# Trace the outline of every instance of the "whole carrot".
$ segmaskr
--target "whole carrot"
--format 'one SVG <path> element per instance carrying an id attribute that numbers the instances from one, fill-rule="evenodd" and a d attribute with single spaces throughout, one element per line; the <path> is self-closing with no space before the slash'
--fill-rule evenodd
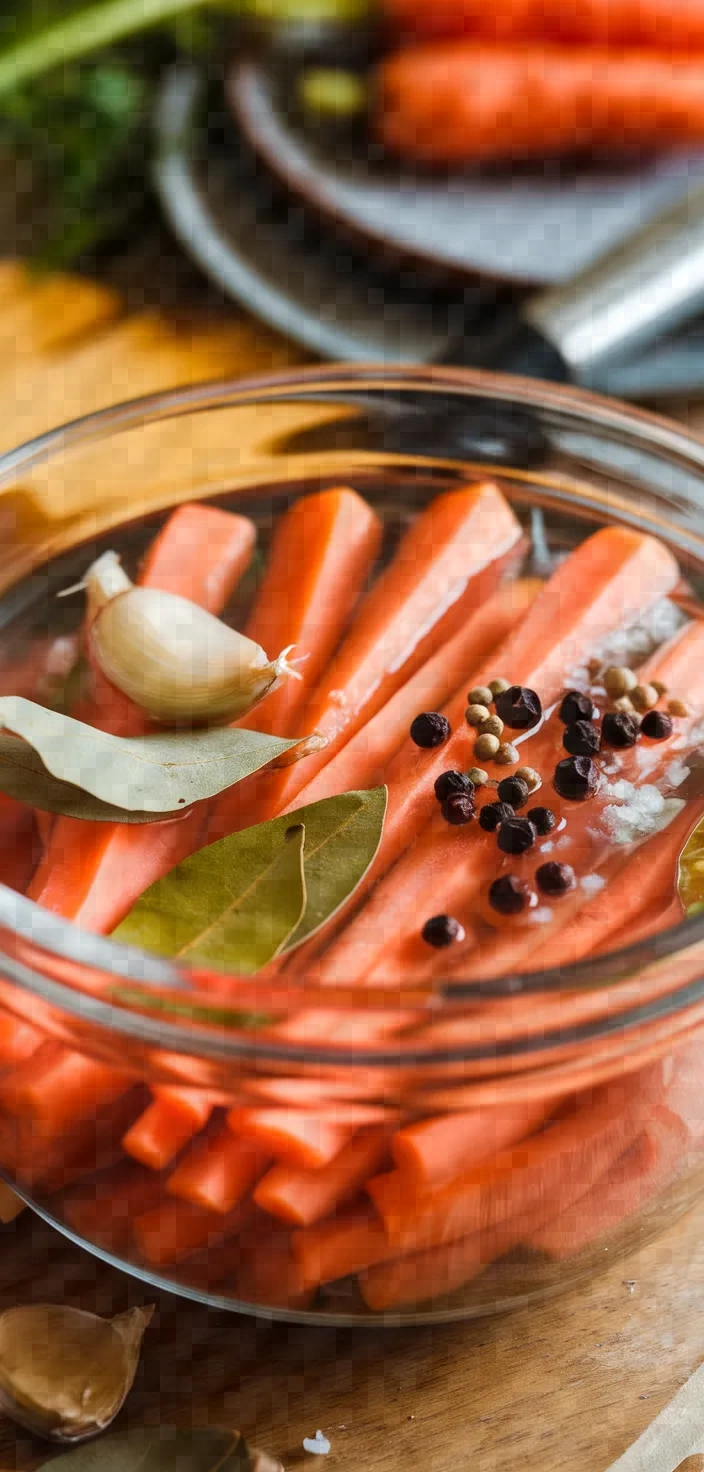
<path id="1" fill-rule="evenodd" d="M 391 56 L 380 66 L 377 130 L 385 146 L 398 155 L 433 165 L 457 165 L 575 153 L 604 148 L 637 150 L 704 144 L 704 36 L 700 55 L 683 57 L 642 50 L 616 52 L 597 47 L 578 48 L 540 44 L 494 45 L 471 41 L 447 42 L 414 47 Z"/>
<path id="2" fill-rule="evenodd" d="M 704 8 L 699 0 L 582 0 L 576 5 L 566 5 L 563 0 L 499 0 L 499 4 L 487 5 L 485 0 L 384 0 L 384 12 L 391 26 L 412 37 L 477 37 L 505 40 L 542 38 L 583 44 L 645 46 L 663 50 L 704 48 Z"/>

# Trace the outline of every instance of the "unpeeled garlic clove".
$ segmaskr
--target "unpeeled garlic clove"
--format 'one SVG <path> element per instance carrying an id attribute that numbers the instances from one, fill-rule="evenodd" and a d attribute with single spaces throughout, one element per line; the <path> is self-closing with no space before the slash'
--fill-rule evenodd
<path id="1" fill-rule="evenodd" d="M 107 679 L 155 721 L 172 724 L 207 724 L 234 720 L 246 713 L 287 677 L 301 677 L 288 661 L 289 647 L 272 662 L 259 645 L 187 599 L 174 594 L 131 584 L 114 553 L 106 553 L 90 567 L 83 583 L 88 596 L 89 643 L 91 655 Z"/>
<path id="2" fill-rule="evenodd" d="M 132 1386 L 137 1368 L 143 1335 L 154 1311 L 152 1307 L 134 1309 L 111 1320 L 63 1305 L 29 1305 L 13 1308 L 0 1315 L 0 1408 L 17 1423 L 48 1440 L 66 1443 L 78 1442 L 99 1434 L 115 1419 Z"/>

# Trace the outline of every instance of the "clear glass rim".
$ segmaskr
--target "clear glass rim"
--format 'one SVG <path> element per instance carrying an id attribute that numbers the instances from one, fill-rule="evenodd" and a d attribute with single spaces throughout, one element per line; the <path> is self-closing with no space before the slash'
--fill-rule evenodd
<path id="1" fill-rule="evenodd" d="M 343 364 L 291 369 L 244 379 L 211 382 L 136 398 L 69 422 L 0 456 L 0 490 L 56 453 L 90 443 L 108 433 L 122 432 L 186 414 L 289 397 L 314 398 L 319 393 L 358 391 L 364 385 L 373 393 L 402 389 L 431 394 L 464 393 L 581 418 L 594 435 L 600 428 L 624 432 L 641 440 L 643 447 L 686 460 L 704 484 L 704 442 L 672 420 L 587 391 L 541 381 L 456 368 L 405 368 Z M 0 960 L 8 981 L 67 1014 L 108 1031 L 179 1053 L 230 1061 L 248 1059 L 390 1068 L 497 1060 L 535 1051 L 534 1038 L 480 1048 L 422 1050 L 412 1053 L 391 1048 L 377 1051 L 275 1043 L 268 1038 L 237 1039 L 213 1027 L 190 1026 L 186 1029 L 53 980 L 5 953 L 0 935 Z M 193 992 L 193 973 L 186 967 L 86 931 L 47 911 L 28 898 L 0 885 L 0 928 L 46 954 L 154 990 Z M 599 990 L 704 941 L 704 913 L 627 948 L 553 971 L 511 975 L 479 983 L 439 982 L 434 991 L 434 1018 L 445 1007 L 463 1000 L 544 992 Z M 704 975 L 698 980 L 650 1001 L 592 1022 L 540 1035 L 540 1052 L 597 1039 L 665 1018 L 704 1000 Z M 295 993 L 306 1007 L 320 999 L 303 985 Z M 325 1006 L 335 1006 L 334 990 L 325 993 Z"/>

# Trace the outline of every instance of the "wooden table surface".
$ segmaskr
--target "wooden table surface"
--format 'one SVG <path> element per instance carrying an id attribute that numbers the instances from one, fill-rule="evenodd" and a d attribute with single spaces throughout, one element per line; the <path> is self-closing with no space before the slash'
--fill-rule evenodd
<path id="1" fill-rule="evenodd" d="M 0 1233 L 0 1309 L 22 1302 L 65 1301 L 104 1315 L 136 1303 L 157 1301 L 158 1312 L 147 1334 L 137 1383 L 117 1425 L 238 1426 L 257 1445 L 279 1454 L 287 1470 L 313 1465 L 345 1472 L 585 1472 L 602 1472 L 639 1434 L 704 1358 L 704 1203 L 655 1242 L 608 1268 L 597 1280 L 543 1304 L 482 1322 L 402 1331 L 310 1329 L 214 1313 L 174 1297 L 156 1295 L 81 1251 L 28 1212 Z M 181 298 L 221 311 L 217 295 L 203 290 L 182 261 L 165 270 L 161 246 L 117 278 L 131 308 L 170 305 Z M 53 1452 L 0 1418 L 0 1472 L 35 1468 Z M 296 359 L 289 346 L 244 323 L 239 368 L 242 374 Z M 322 1428 L 333 1447 L 327 1462 L 314 1461 L 302 1451 L 302 1440 Z M 704 409 L 679 403 L 676 413 L 704 429 Z M 167 283 L 165 303 L 154 276 Z"/>

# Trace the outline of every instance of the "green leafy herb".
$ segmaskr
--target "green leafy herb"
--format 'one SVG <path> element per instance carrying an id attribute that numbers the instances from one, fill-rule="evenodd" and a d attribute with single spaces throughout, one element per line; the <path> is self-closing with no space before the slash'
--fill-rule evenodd
<path id="1" fill-rule="evenodd" d="M 43 1465 L 38 1472 L 173 1472 L 179 1468 L 193 1472 L 284 1472 L 281 1463 L 275 1458 L 248 1445 L 239 1433 L 212 1429 L 181 1430 L 173 1427 L 161 1426 L 156 1429 L 135 1430 L 107 1437 L 81 1447 Z"/>
<path id="2" fill-rule="evenodd" d="M 387 800 L 386 787 L 364 792 L 353 792 L 316 803 L 272 821 L 232 835 L 197 852 L 148 889 L 114 933 L 114 939 L 168 955 L 247 972 L 258 969 L 241 912 L 252 911 L 250 924 L 264 929 L 268 923 L 270 949 L 258 947 L 259 967 L 278 953 L 298 945 L 332 917 L 355 890 L 375 858 L 382 832 Z M 305 843 L 302 850 L 306 904 L 292 924 L 294 907 L 289 886 L 262 882 L 263 876 L 272 876 L 277 853 L 285 863 L 291 828 L 305 828 Z"/>
<path id="3" fill-rule="evenodd" d="M 136 738 L 115 737 L 21 697 L 0 698 L 0 724 L 14 735 L 0 733 L 0 790 L 43 810 L 96 821 L 149 822 L 180 812 L 192 804 L 216 795 L 263 767 L 298 743 L 232 727 L 183 732 L 168 732 Z"/>
<path id="4" fill-rule="evenodd" d="M 138 944 L 198 964 L 228 965 L 243 974 L 251 974 L 262 968 L 281 951 L 302 920 L 306 904 L 304 865 L 305 830 L 302 824 L 291 826 L 288 838 L 268 823 L 238 834 L 236 862 L 223 865 L 217 850 L 221 844 L 211 845 L 178 866 L 166 879 L 152 886 L 138 903 L 139 917 L 133 910 L 115 934 L 118 940 L 135 941 L 135 927 L 139 929 Z"/>

